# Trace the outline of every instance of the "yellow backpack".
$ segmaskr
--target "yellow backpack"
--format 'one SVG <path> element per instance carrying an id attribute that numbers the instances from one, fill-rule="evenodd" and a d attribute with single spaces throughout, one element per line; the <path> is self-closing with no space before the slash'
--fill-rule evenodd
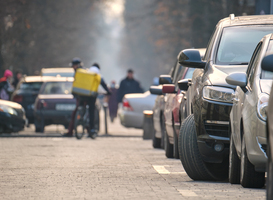
<path id="1" fill-rule="evenodd" d="M 101 76 L 100 75 L 93 72 L 91 72 L 85 69 L 77 69 L 74 78 L 74 80 L 72 88 L 72 93 L 85 96 L 96 96 L 98 93 L 98 88 L 100 84 L 101 80 Z"/>

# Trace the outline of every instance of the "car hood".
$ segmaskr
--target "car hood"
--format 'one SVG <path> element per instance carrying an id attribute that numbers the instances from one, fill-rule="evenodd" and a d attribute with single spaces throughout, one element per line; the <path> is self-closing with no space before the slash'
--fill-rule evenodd
<path id="1" fill-rule="evenodd" d="M 37 98 L 42 99 L 72 99 L 74 98 L 72 94 L 41 94 L 37 96 L 39 97 Z"/>
<path id="2" fill-rule="evenodd" d="M 3 105 L 11 107 L 15 109 L 22 109 L 22 106 L 20 104 L 13 102 L 4 100 L 0 100 L 0 105 Z"/>
<path id="3" fill-rule="evenodd" d="M 221 86 L 226 86 L 234 88 L 236 88 L 236 86 L 230 85 L 225 81 L 226 77 L 232 73 L 237 72 L 246 72 L 247 66 L 248 65 L 220 65 L 222 66 L 217 65 L 213 65 L 208 71 L 206 74 L 207 74 L 207 77 L 212 85 Z"/>
<path id="4" fill-rule="evenodd" d="M 265 79 L 261 79 L 260 82 L 261 91 L 264 93 L 270 94 L 270 92 L 273 80 Z"/>

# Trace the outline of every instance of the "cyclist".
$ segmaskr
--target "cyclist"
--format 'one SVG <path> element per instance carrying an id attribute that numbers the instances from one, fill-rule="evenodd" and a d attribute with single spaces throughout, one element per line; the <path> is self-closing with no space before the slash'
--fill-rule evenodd
<path id="1" fill-rule="evenodd" d="M 72 118 L 70 122 L 69 127 L 68 133 L 63 136 L 73 137 L 74 122 L 75 116 L 79 105 L 83 104 L 85 102 L 89 107 L 89 138 L 90 136 L 93 140 L 95 138 L 97 134 L 97 130 L 95 130 L 95 126 L 94 122 L 95 118 L 95 105 L 97 96 L 83 96 L 75 95 L 77 99 L 77 102 L 76 107 L 73 113 L 72 114 Z M 94 73 L 100 74 L 100 66 L 96 63 L 94 63 L 89 69 L 89 71 L 96 72 Z M 106 90 L 107 94 L 107 95 L 111 94 L 103 78 L 101 78 L 101 86 Z M 72 66 L 75 70 L 75 72 L 78 68 L 82 68 L 81 65 L 73 67 L 73 63 L 72 62 Z"/>

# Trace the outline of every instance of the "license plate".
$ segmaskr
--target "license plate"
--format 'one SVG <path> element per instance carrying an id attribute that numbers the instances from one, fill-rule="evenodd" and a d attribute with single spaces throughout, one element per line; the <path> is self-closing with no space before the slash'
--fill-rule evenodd
<path id="1" fill-rule="evenodd" d="M 74 104 L 56 104 L 56 110 L 63 110 L 70 111 L 75 109 L 76 107 L 76 105 Z"/>

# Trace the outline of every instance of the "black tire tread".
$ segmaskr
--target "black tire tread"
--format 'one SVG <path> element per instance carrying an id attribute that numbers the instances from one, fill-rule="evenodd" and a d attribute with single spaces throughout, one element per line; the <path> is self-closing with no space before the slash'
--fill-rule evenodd
<path id="1" fill-rule="evenodd" d="M 233 140 L 232 135 L 230 138 L 230 152 L 229 157 L 230 155 L 231 162 L 229 162 L 229 182 L 232 184 L 240 184 L 240 160 L 237 154 L 237 153 Z"/>

